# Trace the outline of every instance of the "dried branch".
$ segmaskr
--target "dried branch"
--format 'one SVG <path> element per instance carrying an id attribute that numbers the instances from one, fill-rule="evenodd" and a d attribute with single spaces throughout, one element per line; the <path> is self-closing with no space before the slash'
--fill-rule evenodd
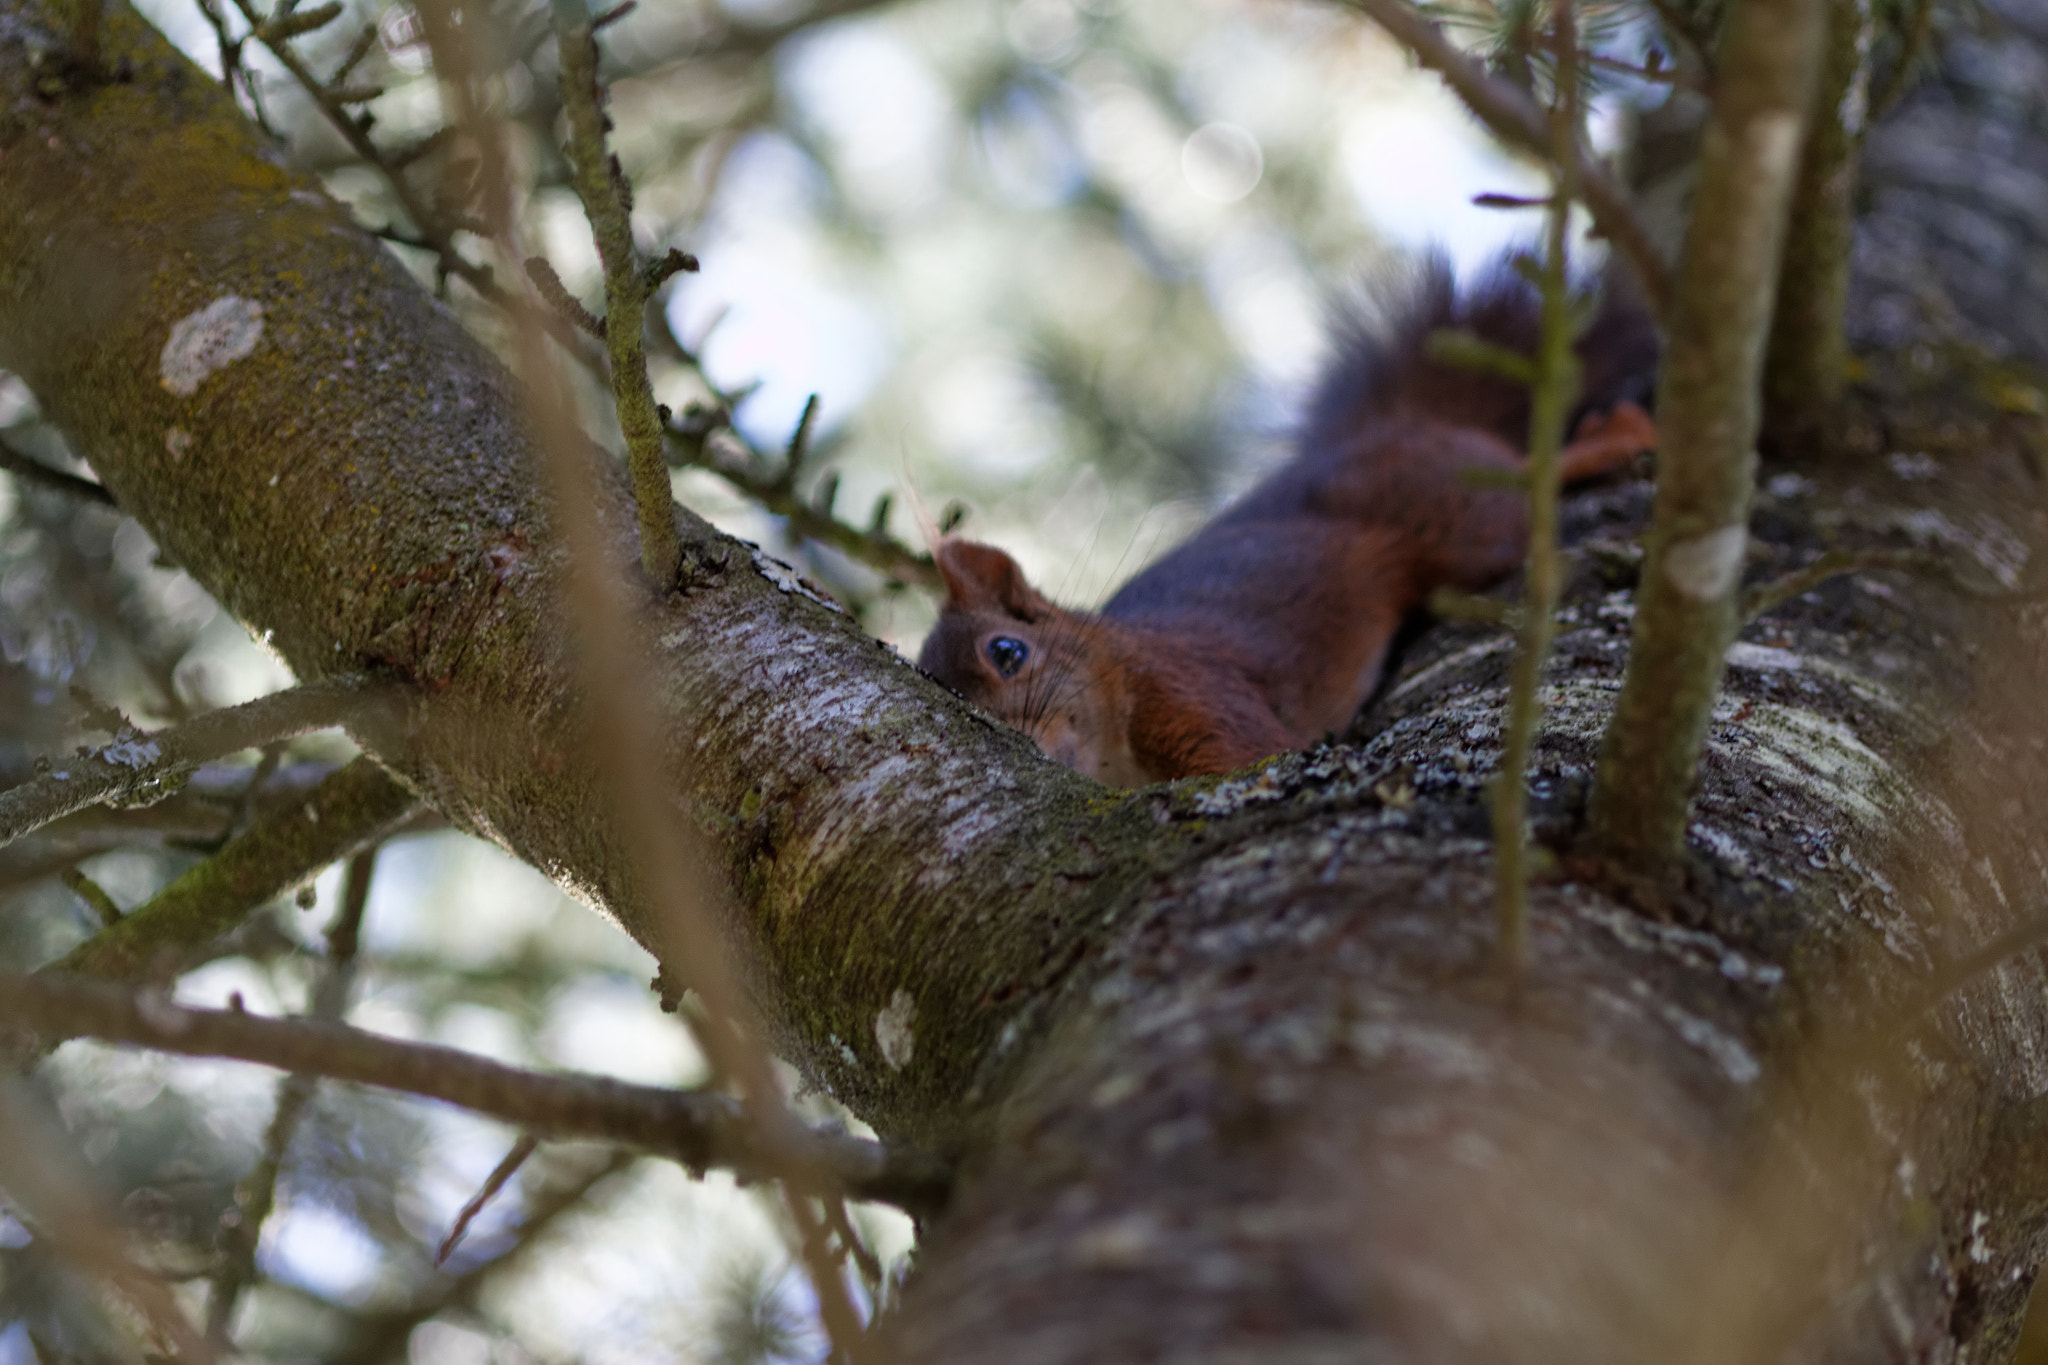
<path id="1" fill-rule="evenodd" d="M 0 1022 L 42 1033 L 95 1037 L 182 1055 L 231 1058 L 430 1098 L 482 1113 L 543 1137 L 613 1142 L 679 1161 L 696 1172 L 722 1168 L 745 1180 L 779 1177 L 794 1163 L 827 1172 L 853 1197 L 892 1204 L 922 1216 L 939 1208 L 951 1177 L 944 1164 L 922 1153 L 832 1130 L 789 1126 L 775 1133 L 749 1121 L 740 1102 L 723 1093 L 654 1087 L 589 1076 L 524 1071 L 452 1049 L 389 1039 L 338 1024 L 264 1018 L 240 1012 L 187 1008 L 162 995 L 72 976 L 0 973 Z"/>
<path id="2" fill-rule="evenodd" d="M 1428 68 L 1438 73 L 1482 123 L 1501 140 L 1549 160 L 1554 154 L 1546 114 L 1527 93 L 1495 77 L 1457 48 L 1443 32 L 1407 0 L 1350 0 L 1353 5 L 1374 20 Z M 1632 264 L 1649 306 L 1661 317 L 1668 315 L 1672 292 L 1670 267 L 1637 214 L 1628 193 L 1575 138 L 1572 171 L 1578 191 L 1597 227 Z"/>
<path id="3" fill-rule="evenodd" d="M 682 557 L 674 514 L 670 477 L 663 455 L 663 415 L 653 395 L 643 340 L 648 275 L 632 236 L 630 187 L 607 145 L 603 92 L 597 76 L 598 52 L 593 26 L 587 21 L 562 27 L 558 35 L 560 85 L 569 131 L 568 153 L 573 180 L 595 240 L 604 273 L 606 300 L 605 339 L 609 353 L 614 405 L 627 448 L 627 460 L 637 506 L 642 568 L 650 582 L 663 591 L 675 584 Z"/>
<path id="4" fill-rule="evenodd" d="M 31 486 L 59 493 L 110 508 L 117 506 L 110 492 L 101 484 L 56 470 L 0 440 L 0 470 L 4 470 Z"/>
<path id="5" fill-rule="evenodd" d="M 1719 87 L 1702 154 L 1695 204 L 1673 303 L 1658 403 L 1660 443 L 1656 498 L 1623 690 L 1602 745 L 1591 812 L 1593 843 L 1632 872 L 1659 874 L 1680 855 L 1698 762 L 1731 642 L 1739 625 L 1739 587 L 1754 474 L 1760 372 L 1803 133 L 1818 75 L 1825 0 L 1737 0 L 1723 46 Z"/>
<path id="6" fill-rule="evenodd" d="M 131 982 L 171 976 L 196 964 L 209 946 L 241 924 L 252 911 L 307 881 L 324 868 L 382 840 L 416 813 L 418 800 L 368 758 L 358 758 L 332 775 L 304 801 L 272 813 L 210 858 L 187 870 L 152 898 L 73 950 L 49 970 Z"/>
<path id="7" fill-rule="evenodd" d="M 476 1193 L 462 1207 L 448 1233 L 436 1250 L 435 1261 L 437 1266 L 445 1263 L 461 1241 L 474 1219 L 504 1187 L 539 1147 L 538 1141 L 529 1134 L 522 1134 L 507 1154 L 491 1172 Z"/>
<path id="8" fill-rule="evenodd" d="M 87 808 L 0 849 L 0 893 L 57 874 L 65 868 L 102 853 L 132 846 L 176 847 L 217 853 L 231 835 L 238 835 L 239 812 L 246 806 L 252 819 L 304 801 L 339 766 L 331 762 L 303 761 L 282 764 L 277 773 L 259 786 L 252 786 L 248 765 L 227 763 L 207 764 L 194 774 L 178 793 L 153 806 L 133 809 Z M 421 807 L 400 829 L 406 833 L 435 828 L 443 822 L 438 814 Z"/>
<path id="9" fill-rule="evenodd" d="M 358 1328 L 346 1348 L 328 1358 L 328 1365 L 383 1365 L 406 1358 L 406 1345 L 412 1331 L 423 1322 L 457 1308 L 474 1305 L 492 1280 L 525 1264 L 548 1231 L 585 1204 L 599 1186 L 643 1158 L 639 1154 L 615 1149 L 601 1162 L 567 1178 L 556 1178 L 527 1193 L 526 1216 L 510 1231 L 505 1249 L 451 1278 L 439 1278 L 409 1302 L 375 1315 Z"/>
<path id="10" fill-rule="evenodd" d="M 172 793 L 179 781 L 203 763 L 278 740 L 340 725 L 389 700 L 390 688 L 364 675 L 344 675 L 265 696 L 241 705 L 206 713 L 176 726 L 154 732 L 126 731 L 109 744 L 62 761 L 44 774 L 0 794 L 0 847 L 53 821 L 100 802 L 146 803 Z"/>

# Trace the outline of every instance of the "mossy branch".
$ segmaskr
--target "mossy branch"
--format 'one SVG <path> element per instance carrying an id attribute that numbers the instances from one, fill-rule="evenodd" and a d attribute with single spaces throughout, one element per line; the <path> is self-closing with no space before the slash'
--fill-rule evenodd
<path id="1" fill-rule="evenodd" d="M 146 803 L 175 791 L 180 781 L 205 762 L 277 740 L 338 726 L 388 701 L 389 688 L 363 675 L 347 675 L 275 693 L 238 706 L 207 713 L 174 727 L 155 732 L 127 731 L 105 746 L 62 761 L 38 777 L 0 794 L 0 846 L 65 816 L 100 802 Z"/>
<path id="2" fill-rule="evenodd" d="M 663 453 L 663 415 L 651 389 L 643 337 L 650 274 L 633 240 L 630 187 L 607 145 L 595 31 L 587 17 L 565 23 L 562 4 L 557 5 L 560 86 L 569 132 L 567 151 L 574 183 L 593 233 L 604 273 L 606 308 L 604 338 L 608 349 L 614 405 L 627 448 L 627 461 L 637 507 L 642 569 L 651 583 L 664 590 L 674 585 L 682 560 L 668 469 Z M 569 4 L 569 11 L 580 13 L 581 5 Z"/>
<path id="3" fill-rule="evenodd" d="M 1555 6 L 1550 37 L 1558 66 L 1555 103 L 1548 112 L 1555 191 L 1548 206 L 1543 258 L 1537 280 L 1541 311 L 1537 351 L 1524 368 L 1531 391 L 1527 491 L 1529 531 L 1523 604 L 1515 619 L 1517 642 L 1504 709 L 1502 751 L 1490 798 L 1496 865 L 1496 966 L 1513 977 L 1525 969 L 1528 958 L 1528 865 L 1526 777 L 1540 714 L 1538 687 L 1551 649 L 1564 570 L 1557 532 L 1565 426 L 1581 384 L 1568 263 L 1569 210 L 1576 188 L 1574 151 L 1580 139 L 1577 88 L 1578 40 L 1571 0 L 1563 0 Z"/>
<path id="4" fill-rule="evenodd" d="M 152 898 L 68 953 L 52 969 L 125 981 L 164 978 L 194 966 L 207 949 L 264 904 L 304 884 L 324 868 L 379 841 L 412 817 L 419 808 L 418 800 L 369 758 L 359 758 L 332 774 L 304 800 L 270 813 L 215 854 L 178 876 Z"/>
<path id="5" fill-rule="evenodd" d="M 943 1163 L 925 1154 L 827 1129 L 791 1129 L 771 1135 L 751 1124 L 739 1101 L 723 1093 L 629 1084 L 608 1078 L 524 1071 L 445 1047 L 403 1042 L 332 1023 L 264 1018 L 233 1010 L 219 1011 L 181 1007 L 160 993 L 69 976 L 0 973 L 0 1023 L 37 1032 L 99 1038 L 181 1055 L 230 1058 L 434 1099 L 503 1120 L 542 1137 L 615 1142 L 679 1161 L 694 1171 L 725 1169 L 745 1180 L 779 1177 L 794 1161 L 830 1174 L 847 1193 L 925 1214 L 943 1204 L 951 1176 Z"/>
<path id="6" fill-rule="evenodd" d="M 1753 484 L 1762 356 L 1775 293 L 1786 219 L 1819 63 L 1825 0 L 1736 0 L 1722 52 L 1717 97 L 1703 145 L 1697 194 L 1667 325 L 1668 339 L 1658 401 L 1660 441 L 1656 498 L 1624 687 L 1602 745 L 1591 812 L 1592 840 L 1605 854 L 1638 874 L 1658 875 L 1680 855 L 1700 753 L 1739 616 L 1739 584 Z"/>

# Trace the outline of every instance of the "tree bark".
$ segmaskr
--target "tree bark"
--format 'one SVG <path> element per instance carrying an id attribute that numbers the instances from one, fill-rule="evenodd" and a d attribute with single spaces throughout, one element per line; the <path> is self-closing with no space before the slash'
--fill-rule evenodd
<path id="1" fill-rule="evenodd" d="M 1533 899 L 1533 963 L 1513 995 L 1484 971 L 1491 900 L 1481 781 L 1495 759 L 1506 638 L 1438 631 L 1381 703 L 1369 741 L 1283 758 L 1256 775 L 1125 793 L 1094 788 L 947 696 L 820 601 L 788 570 L 679 511 L 690 588 L 645 605 L 676 820 L 694 822 L 735 890 L 736 922 L 777 1047 L 884 1133 L 958 1151 L 964 1174 L 886 1334 L 901 1361 L 1146 1361 L 1992 1359 L 2015 1330 L 2048 1221 L 2017 1175 L 1994 1208 L 1984 1182 L 2033 1151 L 2012 1106 L 2048 1090 L 2048 981 L 2019 959 L 1940 1003 L 1933 1027 L 1872 1045 L 1928 972 L 2044 904 L 2048 870 L 2023 837 L 2048 811 L 2039 739 L 2011 682 L 2041 675 L 2039 619 L 1906 577 L 1836 583 L 1754 626 L 1732 656 L 1691 834 L 1699 866 L 1679 923 L 1650 918 L 1574 876 L 1568 841 L 1626 650 L 1629 596 L 1585 568 L 1562 625 L 1537 763 L 1538 833 L 1568 855 Z M 119 499 L 175 558 L 309 679 L 373 667 L 411 686 L 409 717 L 358 738 L 455 823 L 514 851 L 661 950 L 615 832 L 593 818 L 606 783 L 571 720 L 573 638 L 556 610 L 565 573 L 519 393 L 495 360 L 310 182 L 289 173 L 218 89 L 123 6 L 109 7 L 99 37 L 104 82 L 65 74 L 63 11 L 48 0 L 0 3 L 0 353 Z M 1767 482 L 1755 531 L 1765 572 L 1809 557 L 1819 536 L 1935 536 L 1965 571 L 2010 575 L 2035 493 L 1994 424 L 1959 429 L 1942 480 L 1862 488 Z M 1641 524 L 1648 488 L 1627 482 L 1571 505 L 1573 539 L 1617 542 Z M 598 463 L 618 561 L 634 559 L 633 508 L 620 473 Z"/>

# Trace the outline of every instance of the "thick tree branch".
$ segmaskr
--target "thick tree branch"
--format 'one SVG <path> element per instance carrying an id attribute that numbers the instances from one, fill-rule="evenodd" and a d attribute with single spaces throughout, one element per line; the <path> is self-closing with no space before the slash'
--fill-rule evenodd
<path id="1" fill-rule="evenodd" d="M 604 1078 L 523 1071 L 452 1049 L 387 1039 L 338 1024 L 261 1018 L 241 1012 L 191 1009 L 160 995 L 74 977 L 0 973 L 0 1021 L 40 1033 L 95 1037 L 182 1055 L 235 1058 L 294 1072 L 410 1093 L 486 1114 L 544 1137 L 614 1142 L 674 1159 L 697 1171 L 725 1169 L 744 1179 L 772 1178 L 793 1159 L 830 1171 L 850 1194 L 927 1214 L 943 1202 L 950 1178 L 944 1164 L 925 1154 L 825 1129 L 791 1133 L 786 1151 L 747 1122 L 739 1102 L 724 1094 L 643 1086 Z"/>

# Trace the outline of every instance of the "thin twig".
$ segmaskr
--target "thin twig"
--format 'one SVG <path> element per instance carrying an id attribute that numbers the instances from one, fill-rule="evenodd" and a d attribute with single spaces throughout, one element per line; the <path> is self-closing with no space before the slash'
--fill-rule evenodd
<path id="1" fill-rule="evenodd" d="M 1746 624 L 1836 578 L 1874 570 L 1903 572 L 1936 579 L 1952 590 L 1973 599 L 1995 604 L 2023 604 L 2041 601 L 2048 593 L 2041 590 L 1991 588 L 1968 582 L 1959 575 L 1950 561 L 1925 551 L 1878 549 L 1859 551 L 1828 550 L 1809 565 L 1748 589 L 1741 600 L 1741 619 Z"/>
<path id="2" fill-rule="evenodd" d="M 1516 625 L 1518 637 L 1504 709 L 1502 751 L 1491 797 L 1496 869 L 1496 966 L 1512 978 L 1526 969 L 1528 959 L 1526 777 L 1540 715 L 1539 686 L 1555 632 L 1555 613 L 1564 573 L 1558 538 L 1560 463 L 1567 418 L 1580 388 L 1580 368 L 1575 355 L 1568 261 L 1569 209 L 1575 190 L 1573 150 L 1580 139 L 1577 87 L 1578 39 L 1571 0 L 1556 5 L 1550 37 L 1557 65 L 1555 106 L 1548 110 L 1555 189 L 1547 213 L 1544 258 L 1538 283 L 1541 312 L 1537 351 L 1530 369 L 1531 408 L 1527 467 L 1528 535 L 1524 599 Z"/>
<path id="3" fill-rule="evenodd" d="M 0 973 L 0 1022 L 27 1029 L 126 1042 L 181 1055 L 232 1058 L 431 1098 L 482 1113 L 547 1138 L 609 1141 L 678 1160 L 694 1171 L 723 1168 L 746 1180 L 779 1177 L 793 1161 L 829 1173 L 852 1197 L 882 1201 L 923 1215 L 934 1211 L 944 1199 L 950 1175 L 941 1162 L 920 1153 L 828 1129 L 788 1127 L 775 1134 L 750 1123 L 740 1102 L 721 1093 L 637 1085 L 608 1078 L 524 1071 L 453 1049 L 389 1039 L 337 1024 L 184 1007 L 158 992 L 59 975 Z"/>
<path id="4" fill-rule="evenodd" d="M 106 800 L 141 803 L 175 792 L 179 780 L 203 763 L 271 742 L 339 725 L 388 700 L 390 689 L 365 675 L 344 675 L 265 696 L 241 705 L 206 713 L 176 726 L 151 733 L 131 731 L 99 749 L 60 761 L 51 771 L 0 794 L 0 846 L 64 816 Z"/>
<path id="5" fill-rule="evenodd" d="M 566 1178 L 557 1178 L 527 1193 L 525 1218 L 509 1232 L 503 1249 L 451 1278 L 438 1278 L 404 1305 L 369 1315 L 345 1348 L 326 1357 L 327 1365 L 387 1365 L 394 1360 L 405 1360 L 407 1340 L 417 1325 L 451 1310 L 473 1306 L 496 1279 L 521 1267 L 543 1241 L 546 1233 L 585 1204 L 598 1187 L 642 1159 L 641 1154 L 615 1149 L 601 1162 Z"/>
<path id="6" fill-rule="evenodd" d="M 1606 857 L 1640 875 L 1668 876 L 1682 854 L 1698 767 L 1726 664 L 1726 651 L 1740 627 L 1740 587 L 1760 413 L 1759 383 L 1804 128 L 1814 101 L 1824 25 L 1823 0 L 1734 0 L 1721 50 L 1723 62 L 1703 151 L 1676 295 L 1665 317 L 1667 344 L 1658 395 L 1659 454 L 1654 506 L 1623 686 L 1603 739 L 1589 815 L 1591 843 Z"/>
<path id="7" fill-rule="evenodd" d="M 880 502 L 868 528 L 857 527 L 819 510 L 813 502 L 781 483 L 779 472 L 755 472 L 765 462 L 754 460 L 755 468 L 724 457 L 707 437 L 714 430 L 729 429 L 723 404 L 715 412 L 701 409 L 667 424 L 671 461 L 681 468 L 700 468 L 714 474 L 768 511 L 784 518 L 792 535 L 830 547 L 898 582 L 935 590 L 944 586 L 930 555 L 912 549 L 885 531 L 887 504 Z"/>
<path id="8" fill-rule="evenodd" d="M 1949 995 L 2003 965 L 2012 958 L 2048 943 L 2048 915 L 2040 915 L 2013 927 L 1985 944 L 1930 972 L 1903 1006 L 1889 1016 L 1886 1036 L 1894 1036 L 1910 1027 Z"/>
<path id="9" fill-rule="evenodd" d="M 511 1149 L 487 1177 L 477 1192 L 464 1205 L 458 1213 L 449 1232 L 437 1248 L 435 1262 L 437 1266 L 445 1264 L 466 1233 L 475 1218 L 504 1187 L 539 1147 L 539 1141 L 529 1134 L 521 1134 Z"/>
<path id="10" fill-rule="evenodd" d="M 61 874 L 61 881 L 91 909 L 102 927 L 111 926 L 123 918 L 123 913 L 107 892 L 78 868 L 72 867 Z"/>
<path id="11" fill-rule="evenodd" d="M 1481 65 L 1460 51 L 1440 29 L 1406 0 L 1351 0 L 1352 4 L 1372 18 L 1428 68 L 1438 73 L 1482 123 L 1503 141 L 1550 160 L 1555 154 L 1545 113 L 1528 94 L 1490 75 Z M 1571 168 L 1579 193 L 1600 232 L 1632 263 L 1649 307 L 1660 317 L 1667 313 L 1671 294 L 1671 268 L 1635 210 L 1627 190 L 1575 138 Z"/>

